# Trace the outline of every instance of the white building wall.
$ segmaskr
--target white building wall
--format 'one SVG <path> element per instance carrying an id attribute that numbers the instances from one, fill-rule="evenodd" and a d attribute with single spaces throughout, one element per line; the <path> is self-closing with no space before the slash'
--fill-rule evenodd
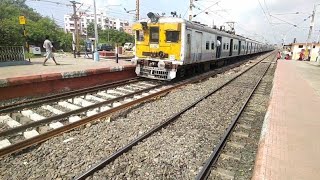
<path id="1" fill-rule="evenodd" d="M 295 44 L 291 46 L 292 58 L 294 60 L 298 60 L 300 55 L 300 53 L 302 49 L 306 49 L 306 45 L 304 44 Z M 314 61 L 316 61 L 316 57 L 318 56 L 318 53 L 320 49 L 320 44 L 313 44 L 311 48 L 311 59 L 309 60 Z M 308 45 L 309 48 L 312 45 Z"/>
<path id="2" fill-rule="evenodd" d="M 129 23 L 128 21 L 117 18 L 108 17 L 108 16 L 102 13 L 98 13 L 100 14 L 97 14 L 97 24 L 101 26 L 103 30 L 110 28 L 110 29 L 114 29 L 119 30 L 125 26 L 129 25 Z M 94 14 L 92 13 L 86 13 L 81 15 L 77 15 L 79 16 L 78 26 L 80 27 L 82 33 L 80 34 L 85 34 L 87 27 L 87 26 L 89 23 L 94 22 Z M 68 15 L 64 15 L 64 28 L 65 32 L 74 32 L 75 28 L 75 25 L 71 15 L 67 14 Z"/>

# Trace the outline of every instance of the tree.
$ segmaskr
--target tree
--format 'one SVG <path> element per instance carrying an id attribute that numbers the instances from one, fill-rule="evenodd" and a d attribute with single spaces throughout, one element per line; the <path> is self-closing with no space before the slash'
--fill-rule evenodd
<path id="1" fill-rule="evenodd" d="M 34 45 L 42 47 L 42 44 L 45 39 L 45 36 L 48 35 L 56 48 L 62 48 L 65 50 L 71 50 L 72 37 L 71 34 L 64 33 L 64 31 L 53 21 L 47 17 L 43 17 L 25 4 L 25 0 L 1 0 L 0 7 L 0 45 L 10 46 L 17 45 L 24 45 L 25 39 L 27 39 L 30 45 Z M 18 19 L 21 15 L 25 16 L 27 20 L 27 24 L 25 25 L 27 32 L 27 38 L 23 37 L 23 26 L 19 24 L 19 19 Z"/>
<path id="2" fill-rule="evenodd" d="M 95 37 L 94 23 L 92 22 L 90 22 L 87 26 L 87 33 L 88 37 Z M 101 25 L 98 24 L 97 26 L 98 34 L 101 34 L 102 30 L 102 29 Z"/>
<path id="3" fill-rule="evenodd" d="M 102 42 L 107 42 L 112 44 L 119 43 L 123 45 L 124 43 L 129 42 L 134 42 L 134 37 L 124 32 L 118 31 L 114 29 L 107 29 L 103 31 L 102 31 L 99 37 L 99 41 Z"/>

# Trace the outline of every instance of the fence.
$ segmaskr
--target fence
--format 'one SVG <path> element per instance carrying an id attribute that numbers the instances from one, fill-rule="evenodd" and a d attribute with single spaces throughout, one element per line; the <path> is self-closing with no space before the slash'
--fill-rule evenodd
<path id="1" fill-rule="evenodd" d="M 0 46 L 0 62 L 9 62 L 24 61 L 25 59 L 25 52 L 23 46 Z"/>

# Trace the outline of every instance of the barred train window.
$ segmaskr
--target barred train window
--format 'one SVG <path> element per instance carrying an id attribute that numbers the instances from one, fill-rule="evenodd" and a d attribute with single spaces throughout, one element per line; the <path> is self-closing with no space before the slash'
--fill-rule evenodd
<path id="1" fill-rule="evenodd" d="M 136 30 L 136 40 L 139 41 L 144 41 L 144 34 L 143 30 Z"/>
<path id="2" fill-rule="evenodd" d="M 178 42 L 179 40 L 179 31 L 166 31 L 166 41 L 169 42 Z M 190 36 L 188 33 L 189 37 L 188 37 L 190 41 Z"/>
<path id="3" fill-rule="evenodd" d="M 206 50 L 209 50 L 209 41 L 206 41 Z"/>
<path id="4" fill-rule="evenodd" d="M 214 50 L 214 42 L 212 42 L 211 45 L 211 49 Z"/>
<path id="5" fill-rule="evenodd" d="M 157 43 L 159 42 L 159 27 L 150 27 L 150 42 Z"/>

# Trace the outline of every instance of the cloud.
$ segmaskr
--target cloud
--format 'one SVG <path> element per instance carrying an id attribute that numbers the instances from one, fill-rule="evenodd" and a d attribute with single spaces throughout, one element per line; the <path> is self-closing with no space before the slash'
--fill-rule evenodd
<path id="1" fill-rule="evenodd" d="M 263 40 L 262 36 L 270 42 L 275 43 L 281 43 L 284 37 L 291 42 L 296 37 L 298 41 L 302 42 L 306 41 L 308 31 L 308 27 L 310 23 L 310 18 L 306 19 L 311 13 L 313 9 L 313 5 L 320 2 L 319 0 L 296 0 L 229 0 L 224 0 L 219 2 L 219 4 L 209 9 L 209 14 L 201 13 L 195 20 L 211 25 L 213 20 L 217 26 L 222 25 L 227 21 L 235 21 L 236 32 L 242 34 L 255 37 L 260 40 Z M 203 2 L 199 1 L 194 4 L 200 6 L 202 10 L 206 7 L 208 7 L 216 2 L 214 1 L 209 1 Z M 315 29 L 320 30 L 320 16 L 316 18 L 315 25 Z M 292 14 L 295 12 L 299 12 L 299 14 Z M 314 41 L 317 35 L 313 36 Z M 293 26 L 297 24 L 297 28 Z M 222 8 L 226 11 L 221 11 Z M 284 15 L 280 15 L 281 12 Z M 320 5 L 319 10 L 320 12 Z"/>

